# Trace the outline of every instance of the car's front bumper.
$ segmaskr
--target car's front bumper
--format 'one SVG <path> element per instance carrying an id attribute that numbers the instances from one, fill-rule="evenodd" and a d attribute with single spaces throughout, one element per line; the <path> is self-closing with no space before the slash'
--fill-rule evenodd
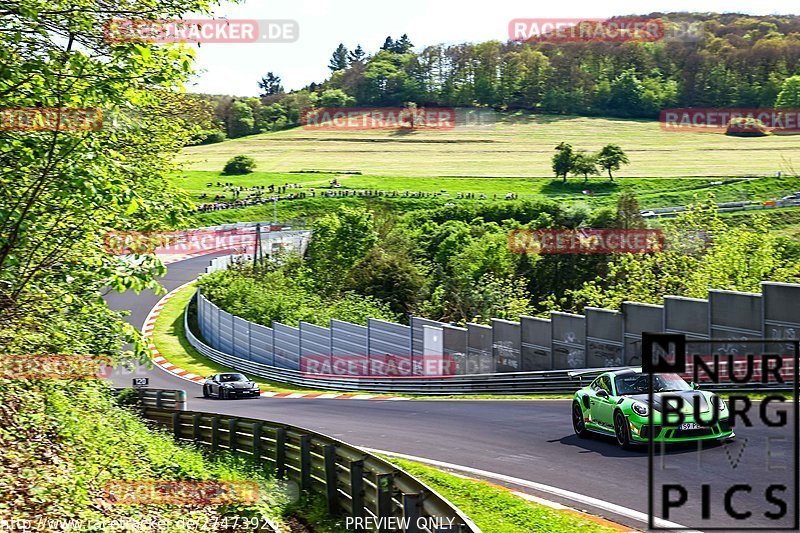
<path id="1" fill-rule="evenodd" d="M 229 397 L 233 398 L 238 397 L 255 397 L 260 395 L 260 390 L 256 389 L 255 390 L 251 389 L 227 389 Z"/>
<path id="2" fill-rule="evenodd" d="M 683 429 L 673 426 L 663 426 L 659 424 L 654 424 L 652 441 L 657 442 L 689 442 L 703 440 L 722 440 L 734 437 L 734 433 L 731 428 L 729 423 L 729 419 L 720 419 L 715 423 L 708 426 L 701 426 L 697 428 L 689 429 Z M 644 443 L 650 441 L 650 428 L 648 423 L 639 424 L 635 421 L 629 421 L 631 428 L 631 441 Z"/>

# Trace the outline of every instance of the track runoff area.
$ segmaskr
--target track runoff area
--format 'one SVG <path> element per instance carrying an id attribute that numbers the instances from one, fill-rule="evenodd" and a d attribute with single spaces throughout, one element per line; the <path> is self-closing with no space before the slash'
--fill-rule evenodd
<path id="1" fill-rule="evenodd" d="M 798 503 L 800 473 L 798 459 L 798 359 L 800 340 L 727 340 L 687 341 L 683 334 L 645 334 L 643 338 L 643 372 L 647 377 L 647 424 L 638 430 L 647 434 L 648 472 L 648 529 L 653 530 L 677 530 L 658 526 L 662 520 L 681 524 L 684 529 L 707 531 L 796 531 L 800 526 Z M 691 380 L 692 389 L 728 390 L 727 405 L 716 398 L 711 402 L 704 401 L 706 396 L 659 387 L 670 374 Z M 706 441 L 702 437 L 718 435 L 720 431 L 728 437 L 722 442 Z M 723 453 L 708 453 L 712 447 L 722 447 Z M 687 442 L 674 445 L 682 436 Z"/>

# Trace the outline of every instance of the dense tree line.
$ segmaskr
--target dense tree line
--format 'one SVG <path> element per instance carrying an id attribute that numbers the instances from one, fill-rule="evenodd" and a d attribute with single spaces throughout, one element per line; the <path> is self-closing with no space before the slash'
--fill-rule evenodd
<path id="1" fill-rule="evenodd" d="M 284 92 L 280 77 L 270 71 L 257 83 L 262 90 L 259 98 L 200 95 L 213 109 L 216 125 L 196 142 L 218 142 L 224 138 L 273 131 L 300 124 L 302 111 L 313 107 L 370 106 L 402 106 L 410 102 L 425 106 L 483 106 L 503 110 L 519 110 L 545 113 L 655 118 L 662 109 L 672 107 L 800 107 L 800 78 L 791 78 L 800 74 L 800 17 L 723 14 L 652 13 L 647 17 L 664 19 L 666 27 L 684 22 L 702 21 L 702 37 L 696 40 L 667 39 L 653 42 L 601 42 L 496 41 L 428 46 L 416 49 L 407 35 L 386 38 L 382 46 L 369 55 L 360 44 L 351 49 L 340 42 L 329 60 L 330 78 L 321 83 L 313 83 L 300 91 Z"/>
<path id="2" fill-rule="evenodd" d="M 463 204 L 445 208 L 413 210 L 401 216 L 346 206 L 317 220 L 306 259 L 295 258 L 260 269 L 219 273 L 203 278 L 203 285 L 211 299 L 230 312 L 268 324 L 270 320 L 306 320 L 325 325 L 330 317 L 364 323 L 368 316 L 406 321 L 410 314 L 460 324 L 471 322 L 487 323 L 493 318 L 516 320 L 522 315 L 547 315 L 552 309 L 582 313 L 584 305 L 619 309 L 623 300 L 657 303 L 667 294 L 704 298 L 709 288 L 754 291 L 762 280 L 798 282 L 800 271 L 795 258 L 800 257 L 799 245 L 772 232 L 766 219 L 758 216 L 743 225 L 728 225 L 719 217 L 712 196 L 664 225 L 665 244 L 660 251 L 632 254 L 543 254 L 531 249 L 523 253 L 510 245 L 510 233 L 516 230 L 610 228 L 625 230 L 646 228 L 635 196 L 627 191 L 619 196 L 617 205 L 592 211 L 580 206 L 565 206 L 551 202 L 518 201 L 500 204 Z"/>
<path id="3" fill-rule="evenodd" d="M 665 107 L 772 107 L 786 79 L 800 72 L 800 16 L 749 16 L 733 14 L 654 14 L 648 16 L 667 21 L 665 25 L 698 19 L 703 22 L 703 37 L 696 41 L 665 40 L 653 42 L 490 42 L 428 46 L 416 52 L 404 47 L 386 46 L 365 59 L 338 63 L 331 77 L 321 87 L 342 89 L 360 104 L 399 105 L 411 101 L 429 105 L 462 106 L 478 105 L 506 109 L 536 110 L 553 113 L 596 114 L 616 116 L 654 117 Z M 346 48 L 341 44 L 335 55 L 345 56 Z"/>

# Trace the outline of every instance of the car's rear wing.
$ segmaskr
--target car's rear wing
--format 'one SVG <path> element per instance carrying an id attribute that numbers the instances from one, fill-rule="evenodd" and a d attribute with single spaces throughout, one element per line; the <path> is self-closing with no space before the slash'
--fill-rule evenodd
<path id="1" fill-rule="evenodd" d="M 583 369 L 574 371 L 570 371 L 566 374 L 573 380 L 577 380 L 581 385 L 584 378 L 594 378 L 603 373 L 611 371 L 630 370 L 636 372 L 640 372 L 642 371 L 641 367 L 607 367 L 605 368 L 601 368 Z"/>

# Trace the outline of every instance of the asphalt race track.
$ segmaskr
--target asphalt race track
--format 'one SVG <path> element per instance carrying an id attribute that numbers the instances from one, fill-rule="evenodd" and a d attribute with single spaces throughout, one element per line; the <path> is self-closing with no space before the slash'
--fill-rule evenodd
<path id="1" fill-rule="evenodd" d="M 130 386 L 132 376 L 150 376 L 150 387 L 184 389 L 188 393 L 188 409 L 283 422 L 322 432 L 355 445 L 416 456 L 485 471 L 492 481 L 579 509 L 583 509 L 638 529 L 645 529 L 648 506 L 648 449 L 629 452 L 619 449 L 612 438 L 578 439 L 572 431 L 569 400 L 503 401 L 375 401 L 261 398 L 226 401 L 202 399 L 201 387 L 157 368 L 129 373 L 116 370 L 111 379 L 119 386 Z M 799 466 L 793 463 L 796 452 L 791 403 L 786 406 L 771 405 L 767 412 L 776 419 L 778 409 L 787 410 L 787 426 L 769 428 L 758 417 L 758 401 L 750 412 L 753 427 L 736 427 L 737 438 L 733 443 L 708 445 L 701 451 L 694 445 L 668 450 L 662 458 L 658 449 L 654 462 L 655 488 L 669 482 L 685 485 L 687 502 L 670 513 L 668 520 L 694 529 L 756 527 L 772 530 L 792 525 L 796 510 L 797 494 L 794 480 Z M 139 328 L 159 298 L 151 293 L 111 294 L 106 298 L 112 308 L 132 310 L 128 320 Z M 169 291 L 196 277 L 208 263 L 210 255 L 172 264 L 162 283 Z M 786 516 L 775 521 L 765 517 L 763 513 L 780 511 L 780 505 L 768 502 L 764 493 L 768 484 L 786 485 L 784 492 L 773 488 L 772 496 L 787 502 Z M 724 510 L 726 489 L 737 484 L 751 484 L 752 492 L 741 490 L 730 494 L 729 502 L 734 512 L 753 512 L 744 520 L 733 519 Z M 540 486 L 525 486 L 507 478 L 499 479 L 488 473 L 499 474 L 599 499 L 604 502 L 592 502 Z M 702 484 L 707 484 L 709 519 L 701 522 Z M 660 494 L 656 491 L 655 515 L 663 517 Z M 673 489 L 671 499 L 679 499 L 678 489 Z"/>

